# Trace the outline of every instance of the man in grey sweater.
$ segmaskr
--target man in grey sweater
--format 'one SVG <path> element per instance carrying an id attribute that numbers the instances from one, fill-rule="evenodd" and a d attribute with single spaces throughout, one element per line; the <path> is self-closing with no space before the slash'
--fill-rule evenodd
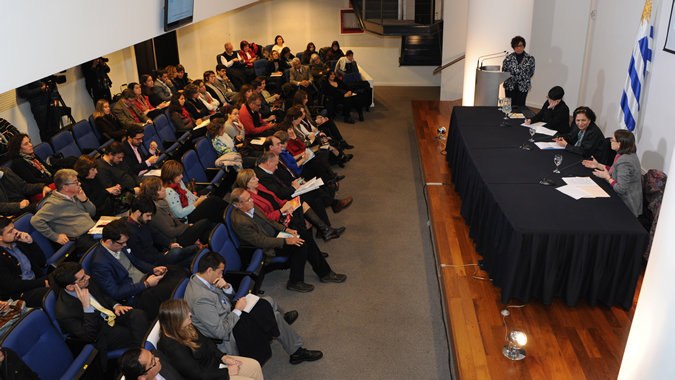
<path id="1" fill-rule="evenodd" d="M 31 223 L 36 230 L 49 239 L 62 245 L 73 239 L 76 246 L 75 253 L 79 255 L 85 252 L 98 242 L 86 232 L 96 224 L 92 219 L 96 212 L 96 207 L 88 198 L 80 186 L 77 176 L 77 172 L 71 169 L 61 169 L 54 176 L 54 182 L 57 190 L 47 199 L 42 207 L 31 219 Z"/>

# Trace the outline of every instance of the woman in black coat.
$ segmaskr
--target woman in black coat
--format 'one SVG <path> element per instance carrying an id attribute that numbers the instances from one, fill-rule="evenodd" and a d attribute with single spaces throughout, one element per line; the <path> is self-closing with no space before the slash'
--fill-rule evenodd
<path id="1" fill-rule="evenodd" d="M 270 52 L 270 57 L 266 65 L 264 74 L 267 82 L 274 82 L 275 84 L 274 93 L 281 93 L 281 88 L 285 81 L 284 71 L 282 61 L 281 63 L 279 52 L 275 51 Z"/>
<path id="2" fill-rule="evenodd" d="M 8 153 L 10 158 L 12 158 L 12 170 L 25 181 L 29 183 L 39 183 L 47 186 L 53 183 L 53 175 L 56 170 L 44 162 L 41 158 L 34 154 L 33 147 L 30 137 L 26 134 L 21 133 L 11 138 L 8 143 Z"/>
<path id="3" fill-rule="evenodd" d="M 329 69 L 326 73 L 326 77 L 322 82 L 321 88 L 325 95 L 331 98 L 331 104 L 329 104 L 329 117 L 334 118 L 336 105 L 339 104 L 343 104 L 344 121 L 350 124 L 354 124 L 355 122 L 350 116 L 351 109 L 355 108 L 359 115 L 359 121 L 364 121 L 364 119 L 361 102 L 359 96 L 355 96 L 351 91 L 347 89 L 345 85 L 341 80 L 337 78 L 335 72 Z"/>
<path id="4" fill-rule="evenodd" d="M 96 212 L 95 219 L 105 216 L 114 216 L 114 198 L 121 193 L 121 186 L 118 184 L 109 188 L 105 188 L 97 178 L 95 178 L 98 172 L 97 167 L 97 160 L 89 155 L 81 155 L 75 164 L 74 169 L 78 174 L 78 179 L 84 192 L 96 207 Z"/>
<path id="5" fill-rule="evenodd" d="M 533 123 L 542 122 L 546 123 L 545 127 L 557 131 L 560 136 L 566 134 L 570 131 L 569 118 L 569 109 L 563 99 L 564 91 L 562 87 L 558 86 L 555 86 L 549 90 L 547 98 L 539 113 L 530 119 L 525 119 L 525 124 L 529 124 Z"/>
<path id="6" fill-rule="evenodd" d="M 193 84 L 188 84 L 183 91 L 186 101 L 184 106 L 187 111 L 193 119 L 201 119 L 208 118 L 211 113 L 208 109 L 199 98 L 199 87 Z"/>
<path id="7" fill-rule="evenodd" d="M 576 124 L 568 134 L 561 137 L 554 138 L 558 145 L 564 147 L 567 151 L 581 155 L 586 158 L 594 157 L 599 158 L 603 156 L 604 149 L 603 145 L 605 138 L 602 132 L 595 123 L 596 116 L 590 108 L 583 106 L 577 108 L 574 112 L 574 119 Z"/>

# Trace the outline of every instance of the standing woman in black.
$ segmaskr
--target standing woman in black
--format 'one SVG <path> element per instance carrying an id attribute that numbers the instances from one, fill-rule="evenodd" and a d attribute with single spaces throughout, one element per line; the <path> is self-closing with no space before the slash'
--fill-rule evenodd
<path id="1" fill-rule="evenodd" d="M 511 45 L 515 52 L 510 54 L 504 59 L 502 66 L 502 71 L 511 73 L 511 77 L 504 81 L 505 96 L 512 99 L 512 106 L 525 106 L 527 95 L 532 86 L 531 83 L 531 78 L 534 74 L 535 70 L 535 58 L 524 51 L 526 44 L 524 38 L 520 36 L 516 36 L 511 41 Z"/>

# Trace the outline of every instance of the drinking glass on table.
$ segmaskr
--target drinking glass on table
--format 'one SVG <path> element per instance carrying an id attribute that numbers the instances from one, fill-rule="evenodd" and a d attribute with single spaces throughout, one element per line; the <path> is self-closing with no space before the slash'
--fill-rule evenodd
<path id="1" fill-rule="evenodd" d="M 554 156 L 554 162 L 556 166 L 556 169 L 552 172 L 556 173 L 560 173 L 559 169 L 558 168 L 562 162 L 563 158 L 564 157 L 560 154 L 558 154 Z"/>
<path id="2" fill-rule="evenodd" d="M 505 118 L 508 118 L 512 110 L 512 107 L 511 98 L 505 98 L 504 100 L 504 104 L 503 111 L 506 115 Z"/>
<path id="3" fill-rule="evenodd" d="M 529 140 L 527 141 L 531 142 L 535 142 L 535 140 L 533 138 L 536 133 L 536 128 L 532 126 L 529 129 L 530 136 L 531 136 Z"/>

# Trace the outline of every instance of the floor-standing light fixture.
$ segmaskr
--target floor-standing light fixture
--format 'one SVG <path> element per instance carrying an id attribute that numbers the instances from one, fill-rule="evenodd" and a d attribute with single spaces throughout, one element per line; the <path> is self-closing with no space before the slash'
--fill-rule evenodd
<path id="1" fill-rule="evenodd" d="M 527 343 L 527 338 L 526 334 L 518 330 L 513 330 L 508 336 L 508 340 L 509 344 L 503 347 L 502 353 L 508 358 L 512 360 L 523 360 L 526 356 L 525 350 L 521 347 Z"/>

